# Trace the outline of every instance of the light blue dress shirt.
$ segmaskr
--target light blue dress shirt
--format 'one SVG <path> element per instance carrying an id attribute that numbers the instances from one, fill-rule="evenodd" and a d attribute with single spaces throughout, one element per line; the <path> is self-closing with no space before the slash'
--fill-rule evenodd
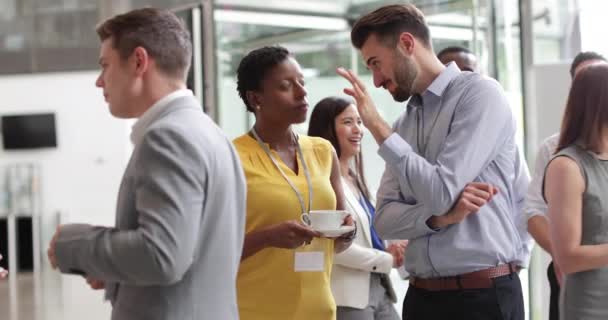
<path id="1" fill-rule="evenodd" d="M 529 179 L 527 168 L 520 155 L 515 140 L 516 124 L 507 99 L 500 85 L 494 80 L 475 73 L 461 72 L 455 63 L 450 63 L 423 94 L 413 96 L 408 103 L 406 112 L 396 121 L 393 134 L 380 146 L 379 155 L 387 162 L 378 193 L 378 209 L 374 223 L 377 231 L 383 239 L 410 239 L 405 262 L 407 271 L 416 277 L 429 278 L 462 274 L 520 260 L 523 248 L 522 231 L 518 227 L 522 222 L 522 207 Z M 499 188 L 499 193 L 476 213 L 471 214 L 461 222 L 438 230 L 431 229 L 426 223 L 429 218 L 446 214 L 456 202 L 468 182 L 485 182 Z"/>

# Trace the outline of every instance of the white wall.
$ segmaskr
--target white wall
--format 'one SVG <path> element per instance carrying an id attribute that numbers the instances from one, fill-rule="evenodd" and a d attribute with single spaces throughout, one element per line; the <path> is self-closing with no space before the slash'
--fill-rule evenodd
<path id="1" fill-rule="evenodd" d="M 549 136 L 559 131 L 571 82 L 569 72 L 570 63 L 562 63 L 535 65 L 532 70 L 533 80 L 531 98 L 532 104 L 528 111 L 527 142 L 532 153 L 528 154 L 528 161 L 531 172 L 545 168 L 534 168 L 537 150 L 541 142 Z M 549 255 L 538 246 L 535 246 L 530 267 L 531 288 L 530 292 L 533 302 L 531 314 L 538 319 L 548 319 L 549 295 L 550 289 L 546 277 L 546 269 L 551 259 Z"/>
<path id="2" fill-rule="evenodd" d="M 130 127 L 127 121 L 113 118 L 110 114 L 101 92 L 94 84 L 97 72 L 79 72 L 7 76 L 0 77 L 0 115 L 51 112 L 56 113 L 57 148 L 26 151 L 12 151 L 0 150 L 0 165 L 24 162 L 37 163 L 41 169 L 41 209 L 43 217 L 42 234 L 41 240 L 45 245 L 54 230 L 55 212 L 62 212 L 67 221 L 75 221 L 106 225 L 113 224 L 116 198 L 121 177 L 130 152 L 130 143 L 128 139 Z"/>
<path id="3" fill-rule="evenodd" d="M 533 69 L 534 92 L 533 93 L 533 109 L 535 112 L 535 116 L 528 119 L 535 126 L 529 129 L 534 129 L 534 135 L 529 131 L 529 136 L 528 143 L 533 144 L 535 150 L 544 139 L 553 134 L 559 131 L 564 110 L 566 104 L 571 82 L 569 71 L 570 63 L 562 63 L 535 65 Z M 530 160 L 536 157 L 531 155 Z"/>
<path id="4" fill-rule="evenodd" d="M 608 53 L 608 43 L 605 39 L 606 20 L 605 13 L 608 8 L 608 1 L 586 0 L 579 0 L 580 14 L 581 44 L 582 51 L 595 51 L 606 56 Z"/>

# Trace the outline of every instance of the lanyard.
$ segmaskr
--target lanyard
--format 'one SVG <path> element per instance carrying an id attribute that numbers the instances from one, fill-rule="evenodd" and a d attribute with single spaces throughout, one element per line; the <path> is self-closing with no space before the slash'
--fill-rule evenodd
<path id="1" fill-rule="evenodd" d="M 373 222 L 372 219 L 371 212 L 368 205 L 367 200 L 364 196 L 364 195 L 361 194 L 361 199 L 360 197 L 359 202 L 361 206 L 365 212 L 371 224 Z"/>
<path id="2" fill-rule="evenodd" d="M 271 160 L 274 165 L 296 194 L 301 206 L 302 213 L 306 214 L 311 210 L 312 206 L 312 202 L 313 194 L 312 185 L 308 170 L 302 151 L 300 147 L 299 140 L 298 136 L 294 134 L 296 138 L 296 144 L 298 156 L 299 156 L 301 161 L 308 188 L 309 197 L 309 201 L 308 210 L 306 208 L 303 196 L 298 189 L 294 184 L 287 176 L 281 168 L 276 160 L 273 156 L 269 148 L 261 139 L 254 128 L 252 128 L 251 131 L 256 140 Z"/>

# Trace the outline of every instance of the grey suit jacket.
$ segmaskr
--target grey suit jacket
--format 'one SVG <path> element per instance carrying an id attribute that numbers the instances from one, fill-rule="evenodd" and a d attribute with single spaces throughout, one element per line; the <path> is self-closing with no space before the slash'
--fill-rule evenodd
<path id="1" fill-rule="evenodd" d="M 170 106 L 157 116 L 147 128 L 141 142 L 136 145 L 122 180 L 118 199 L 115 228 L 98 227 L 80 224 L 65 225 L 60 231 L 55 250 L 58 266 L 62 272 L 72 273 L 84 272 L 88 277 L 106 281 L 106 296 L 113 304 L 112 319 L 119 320 L 238 319 L 238 309 L 236 303 L 236 278 L 244 237 L 246 186 L 239 159 L 232 145 L 222 132 L 203 112 L 194 97 L 181 97 L 172 102 Z"/>

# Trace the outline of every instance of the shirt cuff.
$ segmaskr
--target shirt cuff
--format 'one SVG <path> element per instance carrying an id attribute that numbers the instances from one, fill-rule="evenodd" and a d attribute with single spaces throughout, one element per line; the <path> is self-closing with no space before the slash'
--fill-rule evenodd
<path id="1" fill-rule="evenodd" d="M 428 216 L 424 215 L 420 216 L 419 216 L 416 222 L 416 229 L 421 230 L 419 231 L 424 231 L 425 234 L 432 233 L 437 233 L 441 230 L 440 228 L 436 229 L 434 229 L 430 228 L 427 222 L 432 216 L 433 215 Z"/>
<path id="2" fill-rule="evenodd" d="M 382 144 L 379 148 L 378 153 L 386 162 L 393 165 L 399 162 L 401 158 L 405 157 L 408 153 L 412 151 L 411 146 L 400 136 L 396 133 L 392 133 Z"/>
<path id="3" fill-rule="evenodd" d="M 91 226 L 86 224 L 69 224 L 60 226 L 60 231 L 55 243 L 55 257 L 58 269 L 63 273 L 72 274 L 81 274 L 83 270 L 80 270 L 78 265 L 77 248 L 84 234 L 91 229 Z"/>
<path id="4" fill-rule="evenodd" d="M 391 253 L 382 251 L 379 253 L 381 254 L 381 258 L 380 263 L 376 266 L 374 266 L 374 270 L 372 272 L 388 274 L 392 270 L 393 264 L 393 257 Z"/>

